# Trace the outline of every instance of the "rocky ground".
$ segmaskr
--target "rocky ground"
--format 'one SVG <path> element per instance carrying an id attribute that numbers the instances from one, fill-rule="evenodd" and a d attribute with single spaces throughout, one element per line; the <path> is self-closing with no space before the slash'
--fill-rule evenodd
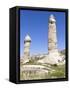
<path id="1" fill-rule="evenodd" d="M 20 72 L 20 78 L 21 80 L 32 80 L 32 79 L 52 79 L 52 78 L 64 78 L 65 77 L 65 64 L 62 64 L 57 66 L 57 65 L 40 64 L 38 63 L 37 64 L 36 63 L 35 64 L 34 63 L 32 64 L 32 62 L 29 62 L 29 63 L 23 65 L 23 67 L 27 65 L 28 66 L 27 68 L 28 68 L 26 71 L 24 70 Z M 44 66 L 44 68 L 41 68 L 38 70 L 38 68 L 36 68 L 36 67 L 38 67 L 38 66 L 40 67 L 40 66 Z M 29 66 L 32 66 L 34 68 L 29 71 Z M 35 67 L 33 65 L 35 65 Z M 36 68 L 36 69 L 35 68 Z M 34 69 L 34 70 L 33 70 Z"/>
<path id="2" fill-rule="evenodd" d="M 31 59 L 30 61 L 24 64 L 21 63 L 20 66 L 21 66 L 20 69 L 20 79 L 23 80 L 28 80 L 41 79 L 47 79 L 60 78 L 65 78 L 65 62 L 64 61 L 60 62 L 57 66 L 56 64 L 52 65 L 45 63 L 47 64 L 44 64 L 37 62 L 39 60 L 33 60 Z M 65 51 L 59 53 L 61 53 L 61 56 L 65 56 Z M 35 57 L 35 59 L 36 59 L 36 58 Z"/>

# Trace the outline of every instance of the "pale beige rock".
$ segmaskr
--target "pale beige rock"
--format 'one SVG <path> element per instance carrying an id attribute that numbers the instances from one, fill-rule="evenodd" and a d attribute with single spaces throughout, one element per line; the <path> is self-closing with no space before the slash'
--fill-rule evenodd
<path id="1" fill-rule="evenodd" d="M 49 73 L 47 72 L 51 69 L 50 68 L 40 65 L 25 65 L 21 67 L 21 71 L 23 72 L 24 71 L 28 71 L 26 72 L 31 71 L 37 72 L 37 71 L 41 73 L 44 73 L 42 72 L 47 73 Z"/>
<path id="2" fill-rule="evenodd" d="M 49 25 L 47 26 L 49 26 L 48 33 L 48 52 L 47 56 L 43 59 L 38 61 L 38 62 L 43 63 L 56 64 L 58 64 L 59 60 L 60 62 L 62 58 L 61 57 L 58 51 L 57 44 L 57 38 L 56 25 L 56 21 L 53 15 L 50 15 L 49 21 Z"/>
<path id="3" fill-rule="evenodd" d="M 52 64 L 54 62 L 55 63 L 57 64 L 61 59 L 61 58 L 58 51 L 57 44 L 57 38 L 56 25 L 56 20 L 54 16 L 52 15 L 51 14 L 49 20 L 49 24 L 48 37 L 48 59 L 53 62 L 51 62 Z"/>
<path id="4" fill-rule="evenodd" d="M 30 54 L 30 49 L 31 39 L 29 35 L 26 35 L 25 39 L 24 40 L 24 48 L 23 61 L 22 62 L 24 63 L 29 62 Z"/>

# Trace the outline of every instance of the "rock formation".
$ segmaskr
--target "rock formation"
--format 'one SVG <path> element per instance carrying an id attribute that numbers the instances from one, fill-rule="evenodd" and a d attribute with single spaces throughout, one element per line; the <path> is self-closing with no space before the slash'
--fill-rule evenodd
<path id="1" fill-rule="evenodd" d="M 22 62 L 25 63 L 29 61 L 30 55 L 30 49 L 31 39 L 29 35 L 26 35 L 25 39 L 24 40 L 24 52 L 23 56 L 22 60 L 23 58 Z"/>

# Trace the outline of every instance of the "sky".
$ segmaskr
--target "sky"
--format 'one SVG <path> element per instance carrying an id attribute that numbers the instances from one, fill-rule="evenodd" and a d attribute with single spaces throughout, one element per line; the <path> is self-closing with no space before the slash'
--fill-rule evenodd
<path id="1" fill-rule="evenodd" d="M 24 55 L 23 54 L 24 48 L 24 39 L 27 34 L 29 34 L 31 38 L 32 42 L 31 43 L 30 50 L 30 54 L 32 55 L 37 54 L 48 53 L 48 21 L 51 14 L 53 14 L 55 16 L 56 22 L 57 37 L 57 40 L 58 50 L 62 50 L 65 49 L 65 13 L 63 12 L 58 12 L 44 11 L 39 11 L 25 10 L 20 10 L 20 56 Z"/>

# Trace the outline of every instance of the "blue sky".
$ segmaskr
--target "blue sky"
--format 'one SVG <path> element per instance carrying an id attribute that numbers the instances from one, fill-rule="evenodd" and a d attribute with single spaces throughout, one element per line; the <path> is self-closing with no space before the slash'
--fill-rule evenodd
<path id="1" fill-rule="evenodd" d="M 32 40 L 30 50 L 30 54 L 47 53 L 48 51 L 48 20 L 50 15 L 52 14 L 54 15 L 56 19 L 57 31 L 57 36 L 58 44 L 57 42 L 58 46 L 58 50 L 62 50 L 65 49 L 65 13 L 63 12 L 58 12 L 44 11 L 39 11 L 25 10 L 20 10 L 20 56 L 24 55 L 23 54 L 24 48 L 24 39 L 27 34 L 29 34 Z"/>

